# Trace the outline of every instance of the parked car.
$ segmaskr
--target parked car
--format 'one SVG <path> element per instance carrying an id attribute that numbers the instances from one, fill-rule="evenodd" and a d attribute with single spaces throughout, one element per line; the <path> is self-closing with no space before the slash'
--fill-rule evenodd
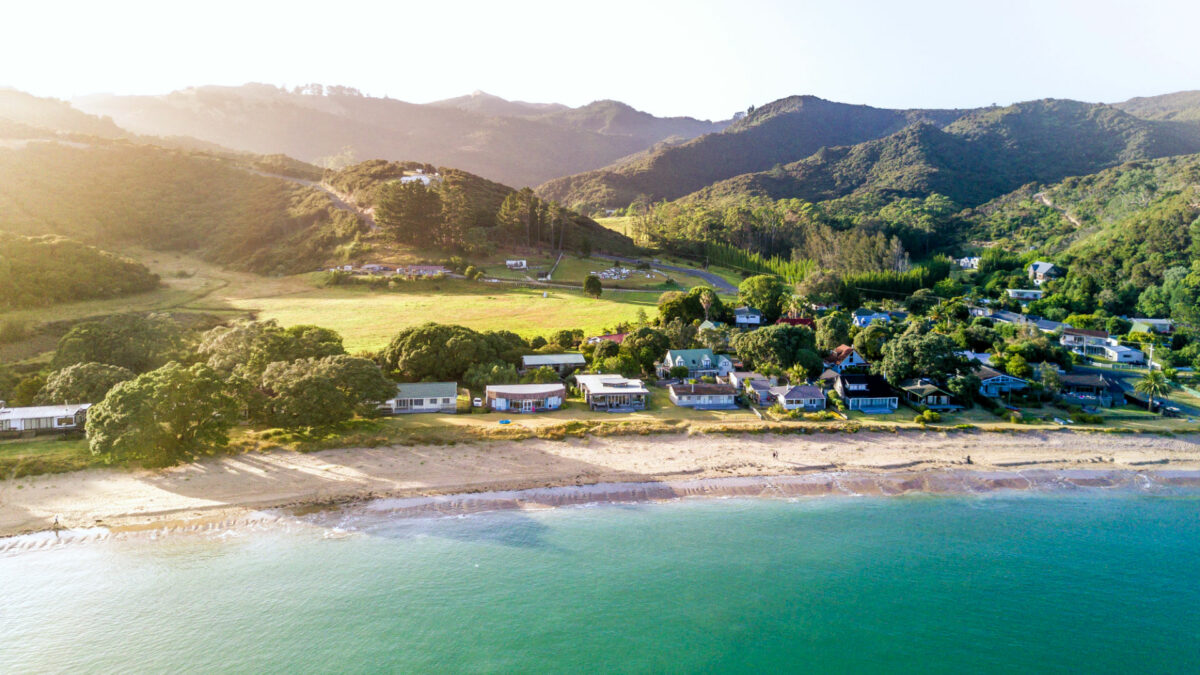
<path id="1" fill-rule="evenodd" d="M 473 399 L 473 406 L 476 407 L 483 407 L 483 400 L 477 397 Z"/>

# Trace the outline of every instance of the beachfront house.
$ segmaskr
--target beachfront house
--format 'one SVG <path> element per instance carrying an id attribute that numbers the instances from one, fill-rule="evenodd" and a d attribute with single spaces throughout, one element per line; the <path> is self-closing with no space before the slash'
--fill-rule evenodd
<path id="1" fill-rule="evenodd" d="M 644 410 L 650 393 L 641 380 L 628 378 L 615 374 L 581 374 L 576 376 L 576 382 L 590 409 L 610 412 Z"/>
<path id="2" fill-rule="evenodd" d="M 906 403 L 915 408 L 924 408 L 936 411 L 950 411 L 957 410 L 962 407 L 954 403 L 951 394 L 938 386 L 934 381 L 928 378 L 914 378 L 901 382 L 899 389 Z"/>
<path id="3" fill-rule="evenodd" d="M 708 410 L 733 409 L 737 408 L 736 399 L 737 392 L 731 385 L 700 383 L 693 384 L 683 383 L 675 383 L 668 386 L 669 398 L 676 406 Z"/>
<path id="4" fill-rule="evenodd" d="M 574 371 L 584 368 L 586 364 L 586 360 L 582 353 L 562 353 L 560 354 L 536 354 L 523 356 L 520 372 L 524 373 L 544 367 L 553 368 L 560 376 L 564 377 Z"/>
<path id="5" fill-rule="evenodd" d="M 734 309 L 734 322 L 737 327 L 742 328 L 756 328 L 762 325 L 763 318 L 763 314 L 760 310 L 746 306 Z"/>
<path id="6" fill-rule="evenodd" d="M 657 364 L 656 371 L 659 377 L 665 379 L 671 377 L 670 372 L 672 368 L 683 366 L 688 369 L 688 378 L 696 378 L 708 376 L 715 377 L 726 377 L 734 368 L 732 360 L 727 356 L 714 354 L 712 349 L 699 349 L 669 350 L 661 361 Z"/>
<path id="7" fill-rule="evenodd" d="M 839 345 L 824 362 L 826 369 L 839 373 L 848 371 L 859 370 L 867 367 L 870 363 L 856 351 L 852 346 L 846 345 Z"/>
<path id="8" fill-rule="evenodd" d="M 393 415 L 417 413 L 457 413 L 457 382 L 421 382 L 419 383 L 402 383 L 398 385 L 395 396 L 383 402 L 379 407 L 382 412 Z"/>
<path id="9" fill-rule="evenodd" d="M 1047 281 L 1062 277 L 1062 271 L 1052 263 L 1048 262 L 1038 261 L 1031 264 L 1028 271 L 1029 277 L 1035 285 L 1040 286 Z"/>
<path id="10" fill-rule="evenodd" d="M 488 385 L 485 390 L 486 404 L 491 410 L 528 413 L 541 411 L 556 410 L 562 406 L 566 398 L 566 390 L 563 384 L 555 383 L 553 384 L 518 384 Z"/>
<path id="11" fill-rule="evenodd" d="M 1041 299 L 1045 295 L 1043 291 L 1036 289 L 1007 289 L 1006 291 L 1009 298 L 1017 300 L 1021 302 L 1027 302 Z"/>
<path id="12" fill-rule="evenodd" d="M 1102 374 L 1086 373 L 1068 373 L 1061 376 L 1061 390 L 1060 395 L 1065 402 L 1080 405 L 1093 405 L 1105 407 L 1116 407 L 1125 405 L 1126 401 L 1125 392 L 1117 379 Z"/>
<path id="13" fill-rule="evenodd" d="M 1073 352 L 1087 356 L 1097 357 L 1120 363 L 1142 363 L 1145 359 L 1145 354 L 1137 349 L 1121 345 L 1105 331 L 1069 328 L 1064 330 L 1059 342 Z"/>
<path id="14" fill-rule="evenodd" d="M 28 435 L 83 430 L 86 419 L 86 411 L 92 405 L 89 403 L 7 408 L 5 402 L 0 401 L 0 435 Z"/>
<path id="15" fill-rule="evenodd" d="M 749 401 L 758 406 L 768 406 L 772 404 L 773 400 L 771 390 L 773 386 L 771 381 L 766 379 L 752 379 L 745 382 L 744 387 L 741 391 L 744 391 Z"/>
<path id="16" fill-rule="evenodd" d="M 747 371 L 732 371 L 725 376 L 721 381 L 734 387 L 740 391 L 744 389 L 749 381 L 756 380 L 766 380 L 773 384 L 776 379 L 775 377 L 768 377 L 755 372 Z"/>
<path id="17" fill-rule="evenodd" d="M 869 374 L 851 374 L 841 373 L 835 382 L 834 388 L 845 402 L 848 410 L 872 414 L 886 414 L 895 412 L 899 404 L 899 399 L 883 377 Z"/>
<path id="18" fill-rule="evenodd" d="M 1002 373 L 991 367 L 980 365 L 973 372 L 982 381 L 979 391 L 982 396 L 990 398 L 995 398 L 1014 391 L 1022 391 L 1028 388 L 1029 384 L 1026 380 Z"/>
<path id="19" fill-rule="evenodd" d="M 787 411 L 800 410 L 810 412 L 823 411 L 826 407 L 827 397 L 823 390 L 816 386 L 810 385 L 797 385 L 795 386 L 785 386 L 773 387 L 769 390 L 774 403 L 778 403 Z"/>

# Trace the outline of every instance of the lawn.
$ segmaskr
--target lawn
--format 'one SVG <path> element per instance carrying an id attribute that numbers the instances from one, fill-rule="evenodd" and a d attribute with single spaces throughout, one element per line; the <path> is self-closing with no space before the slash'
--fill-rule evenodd
<path id="1" fill-rule="evenodd" d="M 11 478 L 48 473 L 58 473 L 78 470 L 101 464 L 89 451 L 86 439 L 64 439 L 60 437 L 43 437 L 30 440 L 13 440 L 0 442 L 0 477 Z"/>
<path id="2" fill-rule="evenodd" d="M 666 271 L 637 269 L 628 264 L 625 268 L 631 270 L 628 278 L 619 280 L 613 279 L 602 279 L 602 286 L 606 288 L 643 289 L 659 291 L 672 290 L 685 290 L 693 286 L 708 285 L 698 277 Z M 621 264 L 598 258 L 581 258 L 574 256 L 565 256 L 555 272 L 552 281 L 560 283 L 582 283 L 589 274 L 596 274 Z"/>

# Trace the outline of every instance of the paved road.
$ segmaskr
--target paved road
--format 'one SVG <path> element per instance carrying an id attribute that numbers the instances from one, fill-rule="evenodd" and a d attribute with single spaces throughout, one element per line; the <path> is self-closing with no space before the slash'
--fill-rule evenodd
<path id="1" fill-rule="evenodd" d="M 637 264 L 642 262 L 649 263 L 654 269 L 667 270 L 699 277 L 712 284 L 714 288 L 723 293 L 736 294 L 738 289 L 720 276 L 714 273 L 697 269 L 681 267 L 647 260 L 598 254 L 593 254 L 594 257 L 621 262 Z"/>

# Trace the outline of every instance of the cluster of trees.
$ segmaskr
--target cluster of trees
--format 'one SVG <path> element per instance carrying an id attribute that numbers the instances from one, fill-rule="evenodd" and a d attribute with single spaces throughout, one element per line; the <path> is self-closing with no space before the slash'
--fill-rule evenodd
<path id="1" fill-rule="evenodd" d="M 44 306 L 57 303 L 109 298 L 152 290 L 159 286 L 159 278 L 143 265 L 63 237 L 53 236 L 27 237 L 0 231 L 0 289 L 0 309 L 15 309 Z"/>

